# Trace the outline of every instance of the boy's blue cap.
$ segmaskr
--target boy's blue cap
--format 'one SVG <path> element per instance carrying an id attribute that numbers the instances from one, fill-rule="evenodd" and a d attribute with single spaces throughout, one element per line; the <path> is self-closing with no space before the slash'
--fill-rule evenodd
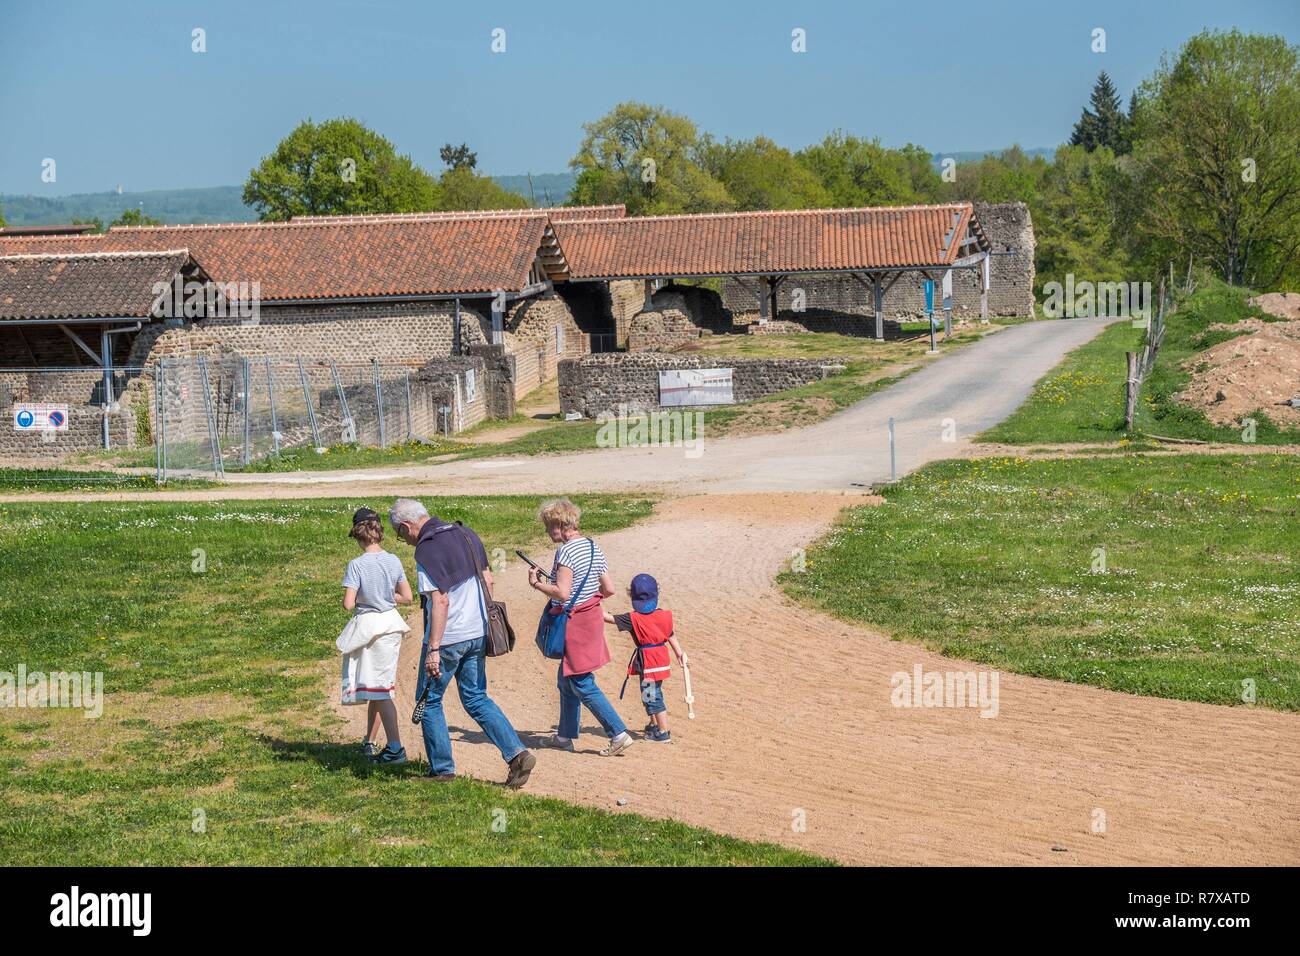
<path id="1" fill-rule="evenodd" d="M 643 573 L 635 576 L 631 581 L 630 594 L 633 608 L 637 613 L 646 614 L 650 613 L 657 609 L 659 590 L 657 582 L 651 575 Z"/>

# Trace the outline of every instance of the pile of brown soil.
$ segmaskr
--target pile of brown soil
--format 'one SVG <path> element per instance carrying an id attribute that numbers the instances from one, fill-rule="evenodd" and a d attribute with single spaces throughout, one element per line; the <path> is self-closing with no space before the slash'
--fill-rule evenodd
<path id="1" fill-rule="evenodd" d="M 1275 422 L 1283 426 L 1300 426 L 1300 408 L 1279 404 L 1300 395 L 1300 320 L 1268 323 L 1249 320 L 1234 325 L 1211 327 L 1238 329 L 1246 333 L 1197 354 L 1184 362 L 1182 367 L 1193 374 L 1191 380 L 1179 397 L 1181 402 L 1202 410 L 1211 421 L 1219 425 L 1234 425 L 1257 410 L 1263 410 Z M 1292 294 L 1271 294 L 1258 299 L 1288 296 L 1300 307 L 1300 296 Z"/>
<path id="2" fill-rule="evenodd" d="M 1256 307 L 1269 314 L 1285 319 L 1300 319 L 1300 293 L 1290 292 L 1270 293 L 1257 296 L 1248 300 L 1249 305 Z"/>

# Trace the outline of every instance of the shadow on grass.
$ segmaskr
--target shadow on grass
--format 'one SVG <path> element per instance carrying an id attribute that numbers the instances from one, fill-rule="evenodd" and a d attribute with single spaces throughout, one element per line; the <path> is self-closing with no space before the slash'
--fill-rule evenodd
<path id="1" fill-rule="evenodd" d="M 358 744 L 353 743 L 343 744 L 300 741 L 288 741 L 272 737 L 262 736 L 260 741 L 269 746 L 275 759 L 288 762 L 312 760 L 330 772 L 344 772 L 360 779 L 393 775 L 417 777 L 427 772 L 428 766 L 422 755 L 414 756 L 408 751 L 408 763 L 399 766 L 377 764 L 365 757 Z"/>

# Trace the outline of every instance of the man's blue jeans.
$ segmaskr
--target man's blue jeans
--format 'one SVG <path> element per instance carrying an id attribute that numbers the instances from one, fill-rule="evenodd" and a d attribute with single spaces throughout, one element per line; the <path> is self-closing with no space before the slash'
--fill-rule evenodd
<path id="1" fill-rule="evenodd" d="M 439 648 L 441 672 L 429 688 L 422 726 L 425 748 L 429 760 L 431 774 L 454 774 L 454 764 L 449 733 L 443 710 L 443 697 L 454 676 L 460 700 L 466 712 L 475 720 L 492 743 L 496 745 L 507 762 L 525 749 L 513 727 L 498 706 L 487 695 L 485 665 L 485 639 L 474 639 Z M 421 668 L 417 685 L 417 700 L 423 694 L 430 679 L 422 668 L 427 648 L 426 644 L 421 655 Z"/>
<path id="2" fill-rule="evenodd" d="M 565 677 L 561 662 L 557 682 L 560 693 L 560 715 L 558 735 L 569 740 L 576 739 L 579 734 L 580 708 L 584 703 L 611 739 L 626 731 L 626 726 L 596 683 L 593 672 Z"/>

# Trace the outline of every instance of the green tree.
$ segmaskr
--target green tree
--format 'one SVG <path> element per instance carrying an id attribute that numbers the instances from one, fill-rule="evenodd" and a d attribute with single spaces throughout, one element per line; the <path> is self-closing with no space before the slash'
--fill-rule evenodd
<path id="1" fill-rule="evenodd" d="M 826 207 L 831 205 L 831 197 L 812 172 L 797 161 L 791 152 L 765 137 L 759 136 L 752 140 L 717 142 L 705 137 L 700 149 L 701 161 L 706 170 L 725 187 L 736 208 L 741 210 L 796 209 Z"/>
<path id="2" fill-rule="evenodd" d="M 458 146 L 454 146 L 450 143 L 446 143 L 440 150 L 440 159 L 449 169 L 456 170 L 463 168 L 474 169 L 477 163 L 477 154 L 469 149 L 467 144 L 462 143 Z"/>
<path id="3" fill-rule="evenodd" d="M 866 140 L 837 131 L 828 135 L 822 142 L 799 151 L 796 155 L 798 162 L 812 173 L 829 195 L 832 205 L 838 207 L 872 206 L 916 202 L 923 198 L 918 189 L 916 163 L 923 151 L 910 145 L 903 151 L 886 149 L 876 139 Z"/>
<path id="4" fill-rule="evenodd" d="M 526 208 L 530 205 L 527 199 L 516 193 L 506 190 L 489 177 L 475 174 L 469 165 L 448 168 L 439 179 L 441 209 L 449 210 L 477 210 Z"/>
<path id="5" fill-rule="evenodd" d="M 1190 39 L 1171 62 L 1167 57 L 1141 90 L 1134 138 L 1135 194 L 1143 198 L 1133 226 L 1143 252 L 1159 266 L 1167 257 L 1185 259 L 1188 254 L 1208 263 L 1227 283 L 1270 287 L 1286 278 L 1300 277 L 1296 262 L 1300 249 L 1300 52 L 1279 36 L 1247 35 L 1235 30 L 1229 33 L 1206 31 Z"/>
<path id="6" fill-rule="evenodd" d="M 1119 156 L 1129 151 L 1130 142 L 1129 125 L 1131 120 L 1122 109 L 1119 94 L 1107 73 L 1103 70 L 1099 75 L 1090 98 L 1090 108 L 1085 107 L 1079 120 L 1075 125 L 1069 144 L 1082 147 L 1089 151 L 1103 146 Z"/>
<path id="7" fill-rule="evenodd" d="M 910 143 L 900 149 L 893 151 L 910 184 L 914 202 L 933 202 L 942 201 L 944 184 L 935 168 L 932 153 L 920 146 Z"/>
<path id="8" fill-rule="evenodd" d="M 110 228 L 114 226 L 129 226 L 162 225 L 162 220 L 148 216 L 139 209 L 135 208 L 127 208 L 109 224 Z"/>
<path id="9" fill-rule="evenodd" d="M 1030 207 L 1035 229 L 1035 255 L 1036 281 L 1039 286 L 1048 281 L 1063 282 L 1066 272 L 1094 282 L 1132 279 L 1132 266 L 1116 221 L 1116 193 L 1121 181 L 1114 153 L 1104 145 L 1089 151 L 1084 147 L 1071 145 L 1058 148 L 1053 162 L 1045 165 L 1042 178 Z"/>
<path id="10" fill-rule="evenodd" d="M 309 120 L 300 124 L 250 174 L 243 191 L 244 202 L 258 211 L 261 220 L 284 220 L 296 215 L 414 212 L 439 209 L 438 183 L 407 156 L 398 155 L 390 142 L 352 118 L 340 118 L 316 124 Z"/>
<path id="11" fill-rule="evenodd" d="M 1030 157 L 1017 145 L 996 155 L 986 155 L 978 160 L 959 162 L 955 168 L 955 181 L 946 184 L 940 195 L 950 201 L 958 200 L 990 203 L 1025 202 L 1034 214 L 1042 184 L 1050 163 L 1041 156 Z"/>
<path id="12" fill-rule="evenodd" d="M 571 205 L 623 203 L 630 215 L 641 215 L 715 211 L 733 208 L 734 203 L 724 186 L 703 165 L 701 155 L 703 144 L 693 121 L 660 107 L 634 102 L 621 103 L 599 120 L 584 126 L 584 137 L 570 165 L 578 174 L 570 201 Z"/>

